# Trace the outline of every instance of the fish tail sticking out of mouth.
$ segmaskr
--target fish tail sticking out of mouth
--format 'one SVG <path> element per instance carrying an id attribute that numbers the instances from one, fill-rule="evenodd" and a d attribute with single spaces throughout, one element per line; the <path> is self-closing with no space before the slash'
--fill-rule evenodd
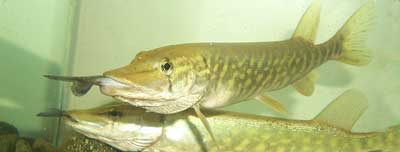
<path id="1" fill-rule="evenodd" d="M 67 118 L 72 121 L 75 122 L 77 121 L 70 115 L 65 111 L 58 109 L 50 109 L 49 111 L 43 112 L 37 114 L 38 117 L 63 117 Z"/>
<path id="2" fill-rule="evenodd" d="M 72 82 L 71 90 L 74 95 L 77 96 L 82 96 L 86 94 L 91 88 L 94 85 L 102 86 L 105 85 L 110 84 L 110 78 L 105 77 L 100 75 L 96 76 L 75 76 L 77 77 L 71 76 L 62 76 L 48 75 L 44 75 L 44 77 L 48 78 L 48 79 L 61 81 Z"/>
<path id="3" fill-rule="evenodd" d="M 66 115 L 67 114 L 63 111 L 58 109 L 50 109 L 49 111 L 38 113 L 37 116 L 42 117 L 61 117 Z"/>

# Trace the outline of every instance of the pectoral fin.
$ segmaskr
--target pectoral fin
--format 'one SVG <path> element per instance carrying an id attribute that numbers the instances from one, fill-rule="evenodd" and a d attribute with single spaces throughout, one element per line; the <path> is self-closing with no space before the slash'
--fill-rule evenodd
<path id="1" fill-rule="evenodd" d="M 284 114 L 288 114 L 288 112 L 286 108 L 278 101 L 274 99 L 271 97 L 263 95 L 259 95 L 255 97 L 257 98 L 256 99 L 260 101 L 266 105 L 273 110 L 279 113 Z"/>
<path id="2" fill-rule="evenodd" d="M 313 71 L 307 75 L 307 76 L 300 80 L 296 82 L 292 85 L 298 92 L 305 96 L 310 96 L 312 95 L 314 91 L 314 87 L 316 79 L 319 77 L 317 72 Z"/>
<path id="3" fill-rule="evenodd" d="M 367 109 L 368 105 L 366 96 L 360 92 L 356 90 L 352 89 L 345 92 L 333 101 L 317 116 L 313 119 L 313 120 L 324 123 L 344 129 L 350 131 L 355 123 L 364 112 Z"/>
<path id="4" fill-rule="evenodd" d="M 218 144 L 216 140 L 215 135 L 214 135 L 210 126 L 205 116 L 201 113 L 200 109 L 200 105 L 194 105 L 193 107 L 195 111 L 195 112 L 198 117 L 202 122 L 207 131 L 211 137 L 213 141 L 214 142 L 215 142 L 218 147 Z"/>

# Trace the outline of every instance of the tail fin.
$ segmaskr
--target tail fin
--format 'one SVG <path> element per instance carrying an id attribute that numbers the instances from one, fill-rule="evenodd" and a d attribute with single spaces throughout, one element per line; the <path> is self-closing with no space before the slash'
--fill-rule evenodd
<path id="1" fill-rule="evenodd" d="M 374 22 L 375 12 L 375 0 L 370 0 L 356 11 L 348 20 L 340 30 L 336 33 L 334 37 L 327 42 L 328 48 L 329 46 L 330 51 L 334 51 L 332 58 L 341 62 L 349 64 L 358 66 L 367 65 L 371 61 L 371 57 L 370 52 L 365 46 L 365 42 L 367 38 L 367 32 L 371 29 Z"/>

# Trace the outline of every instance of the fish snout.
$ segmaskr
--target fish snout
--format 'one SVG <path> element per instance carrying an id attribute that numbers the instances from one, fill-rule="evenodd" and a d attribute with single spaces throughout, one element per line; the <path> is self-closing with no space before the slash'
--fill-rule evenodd
<path id="1" fill-rule="evenodd" d="M 136 75 L 131 71 L 133 70 L 129 70 L 129 66 L 125 66 L 125 67 L 120 68 L 104 72 L 103 75 L 103 76 L 111 79 L 115 81 L 116 82 L 126 85 L 130 84 L 126 77 L 128 77 L 132 75 Z"/>
<path id="2" fill-rule="evenodd" d="M 124 83 L 126 82 L 122 79 L 111 77 L 105 76 L 107 77 L 107 81 L 103 81 L 102 85 L 100 87 L 100 91 L 104 94 L 108 96 L 115 97 L 123 97 L 129 99 L 152 99 L 156 98 L 156 96 L 162 92 L 164 92 L 160 89 L 158 90 L 154 90 L 156 89 L 149 87 L 151 88 L 141 85 Z"/>

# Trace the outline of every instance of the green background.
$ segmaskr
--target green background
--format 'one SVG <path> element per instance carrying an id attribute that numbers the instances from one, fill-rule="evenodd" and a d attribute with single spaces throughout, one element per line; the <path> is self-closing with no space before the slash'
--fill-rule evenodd
<path id="1" fill-rule="evenodd" d="M 40 136 L 49 139 L 53 139 L 57 128 L 57 120 L 53 119 L 45 119 L 36 117 L 37 113 L 48 110 L 50 108 L 61 108 L 64 99 L 62 94 L 62 90 L 59 83 L 46 80 L 41 76 L 48 73 L 59 74 L 63 74 L 68 72 L 71 43 L 70 39 L 73 29 L 72 23 L 76 9 L 76 2 L 68 0 L 0 0 L 0 121 L 4 121 L 14 125 L 19 129 L 21 136 Z"/>

